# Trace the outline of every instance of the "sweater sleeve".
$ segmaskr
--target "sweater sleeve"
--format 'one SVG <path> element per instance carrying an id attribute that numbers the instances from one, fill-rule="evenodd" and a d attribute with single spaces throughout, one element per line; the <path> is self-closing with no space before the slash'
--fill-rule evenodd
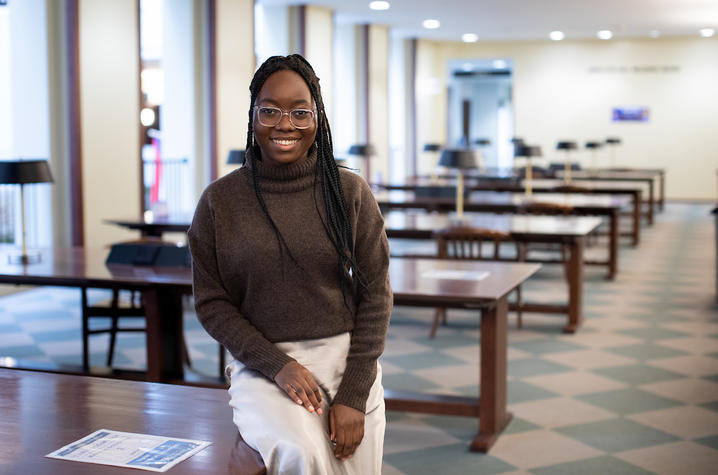
<path id="1" fill-rule="evenodd" d="M 210 192 L 206 189 L 198 203 L 192 223 L 188 233 L 188 241 L 192 257 L 193 291 L 196 311 L 199 321 L 209 334 L 221 344 L 239 361 L 272 380 L 282 367 L 293 359 L 280 350 L 263 336 L 242 314 L 225 287 L 217 260 L 215 215 Z"/>
<path id="2" fill-rule="evenodd" d="M 367 287 L 360 295 L 355 317 L 354 327 L 351 333 L 351 343 L 345 372 L 333 403 L 339 403 L 365 412 L 366 401 L 377 374 L 377 360 L 383 351 L 393 302 L 393 298 L 389 278 L 389 248 L 384 226 L 384 221 L 376 201 L 368 185 L 363 179 L 358 179 L 358 201 L 354 203 L 356 215 L 355 224 L 355 248 L 354 257 Z"/>

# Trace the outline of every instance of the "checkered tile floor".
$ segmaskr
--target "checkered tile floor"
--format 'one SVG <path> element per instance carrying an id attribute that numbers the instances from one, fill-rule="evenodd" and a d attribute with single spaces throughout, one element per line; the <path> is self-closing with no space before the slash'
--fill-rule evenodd
<path id="1" fill-rule="evenodd" d="M 514 314 L 510 314 L 508 400 L 514 418 L 488 455 L 467 452 L 467 443 L 477 430 L 476 419 L 389 412 L 383 474 L 448 474 L 712 474 L 718 471 L 718 312 L 716 305 L 714 224 L 707 205 L 669 204 L 652 228 L 644 228 L 640 247 L 622 247 L 619 273 L 615 281 L 606 281 L 604 268 L 586 268 L 585 323 L 576 335 L 562 335 L 563 316 L 524 313 L 524 329 L 516 329 Z M 382 359 L 385 388 L 467 395 L 478 395 L 478 320 L 473 312 L 449 311 L 448 325 L 441 327 L 435 340 L 427 339 L 432 310 L 397 307 L 393 315 L 385 353 Z M 78 290 L 42 288 L 0 298 L 0 357 L 57 365 L 78 365 L 80 361 Z M 217 346 L 203 331 L 190 311 L 186 316 L 186 336 L 195 370 L 208 375 L 217 374 Z M 566 298 L 559 267 L 547 267 L 523 287 L 524 299 L 551 301 Z M 144 336 L 121 335 L 115 361 L 118 366 L 141 369 L 144 365 Z M 92 338 L 92 363 L 102 364 L 106 347 L 105 336 Z"/>

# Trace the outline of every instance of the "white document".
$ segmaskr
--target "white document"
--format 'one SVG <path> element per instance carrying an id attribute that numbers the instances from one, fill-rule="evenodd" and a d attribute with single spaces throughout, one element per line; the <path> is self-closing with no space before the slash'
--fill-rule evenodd
<path id="1" fill-rule="evenodd" d="M 431 279 L 456 280 L 473 280 L 477 281 L 485 278 L 489 275 L 489 271 L 474 271 L 452 270 L 432 269 L 422 273 L 420 277 Z"/>
<path id="2" fill-rule="evenodd" d="M 60 459 L 140 469 L 157 472 L 164 472 L 180 462 L 208 446 L 211 442 L 114 431 L 105 429 L 100 429 L 81 439 L 65 446 L 45 456 Z"/>

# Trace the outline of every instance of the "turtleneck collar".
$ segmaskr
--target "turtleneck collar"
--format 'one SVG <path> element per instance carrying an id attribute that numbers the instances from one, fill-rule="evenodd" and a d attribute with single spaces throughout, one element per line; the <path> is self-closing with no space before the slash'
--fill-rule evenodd
<path id="1" fill-rule="evenodd" d="M 262 191 L 282 193 L 300 191 L 312 186 L 314 182 L 315 169 L 317 164 L 317 158 L 316 147 L 313 146 L 310 150 L 308 157 L 299 163 L 295 162 L 285 166 L 275 166 L 267 165 L 259 160 L 255 161 L 257 173 Z M 247 176 L 251 180 L 251 171 L 253 164 L 252 158 L 248 155 L 245 164 L 248 172 Z"/>

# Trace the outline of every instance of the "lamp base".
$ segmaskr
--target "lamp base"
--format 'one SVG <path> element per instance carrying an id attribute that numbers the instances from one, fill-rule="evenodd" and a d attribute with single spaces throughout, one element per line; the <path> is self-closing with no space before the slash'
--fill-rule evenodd
<path id="1" fill-rule="evenodd" d="M 8 263 L 13 264 L 27 265 L 37 263 L 41 261 L 41 253 L 38 251 L 30 251 L 26 253 L 22 253 L 21 251 L 11 252 L 8 256 Z"/>

